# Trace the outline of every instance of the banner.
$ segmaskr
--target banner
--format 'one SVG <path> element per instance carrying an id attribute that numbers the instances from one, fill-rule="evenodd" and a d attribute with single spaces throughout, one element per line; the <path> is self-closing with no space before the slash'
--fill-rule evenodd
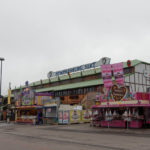
<path id="1" fill-rule="evenodd" d="M 63 111 L 63 124 L 68 124 L 69 122 L 69 111 Z"/>
<path id="2" fill-rule="evenodd" d="M 63 123 L 63 111 L 59 111 L 58 114 L 58 123 L 61 124 Z"/>
<path id="3" fill-rule="evenodd" d="M 33 104 L 33 100 L 35 96 L 33 95 L 35 95 L 34 91 L 33 91 L 28 87 L 29 88 L 25 88 L 22 94 L 22 104 L 23 106 L 28 105 L 32 105 Z"/>
<path id="4" fill-rule="evenodd" d="M 90 122 L 91 116 L 91 111 L 89 110 L 82 110 L 82 121 L 85 122 Z"/>
<path id="5" fill-rule="evenodd" d="M 113 64 L 112 66 L 115 79 L 115 80 L 118 85 L 123 85 L 124 84 L 123 75 L 123 63 L 116 63 L 118 64 Z"/>
<path id="6" fill-rule="evenodd" d="M 79 110 L 70 110 L 69 115 L 70 113 L 69 117 L 70 115 L 70 123 L 80 123 L 81 119 L 81 111 Z"/>
<path id="7" fill-rule="evenodd" d="M 8 105 L 11 104 L 11 89 L 9 89 L 8 92 Z"/>
<path id="8" fill-rule="evenodd" d="M 107 88 L 111 87 L 112 85 L 112 79 L 111 66 L 112 65 L 108 64 L 106 65 L 102 65 L 101 68 L 102 76 L 104 84 L 104 87 Z"/>

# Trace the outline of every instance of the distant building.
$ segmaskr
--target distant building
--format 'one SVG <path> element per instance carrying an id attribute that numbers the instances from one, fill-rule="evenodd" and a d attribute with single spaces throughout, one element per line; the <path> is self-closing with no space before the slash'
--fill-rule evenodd
<path id="1" fill-rule="evenodd" d="M 99 93 L 103 92 L 104 87 L 101 73 L 101 69 L 100 66 L 96 66 L 98 67 L 94 68 L 82 70 L 75 72 L 57 76 L 53 76 L 47 79 L 37 81 L 29 84 L 29 87 L 37 93 L 46 92 L 50 93 L 55 97 L 59 97 L 61 101 L 61 104 L 77 104 L 82 103 L 82 100 L 84 100 L 88 93 L 95 93 L 94 98 L 97 93 Z M 130 62 L 123 62 L 124 82 L 125 86 L 129 87 L 132 92 L 136 91 L 143 92 L 148 92 L 150 89 L 150 79 L 149 75 L 150 69 L 150 63 L 148 63 L 138 60 L 133 60 Z M 16 93 L 21 91 L 19 87 L 12 90 L 12 93 Z M 20 87 L 24 89 L 26 87 L 25 86 Z"/>

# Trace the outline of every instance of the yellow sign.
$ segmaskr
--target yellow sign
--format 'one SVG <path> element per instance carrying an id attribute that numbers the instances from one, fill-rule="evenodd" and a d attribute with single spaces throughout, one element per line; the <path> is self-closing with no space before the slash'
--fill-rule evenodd
<path id="1" fill-rule="evenodd" d="M 90 122 L 91 112 L 90 110 L 82 110 L 82 121 L 85 122 Z"/>
<path id="2" fill-rule="evenodd" d="M 80 123 L 81 119 L 81 111 L 79 110 L 70 110 L 69 115 L 70 113 L 70 123 Z"/>
<path id="3" fill-rule="evenodd" d="M 8 92 L 8 104 L 10 104 L 11 98 L 11 89 L 9 89 Z"/>

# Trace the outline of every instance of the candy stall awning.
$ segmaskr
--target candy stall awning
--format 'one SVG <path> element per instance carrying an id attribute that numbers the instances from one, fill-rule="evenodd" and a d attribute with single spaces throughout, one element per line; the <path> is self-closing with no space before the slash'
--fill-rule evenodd
<path id="1" fill-rule="evenodd" d="M 129 107 L 150 107 L 150 104 L 125 104 L 115 105 L 111 105 L 107 104 L 109 105 L 96 105 L 92 106 L 93 109 L 100 108 L 116 108 Z"/>

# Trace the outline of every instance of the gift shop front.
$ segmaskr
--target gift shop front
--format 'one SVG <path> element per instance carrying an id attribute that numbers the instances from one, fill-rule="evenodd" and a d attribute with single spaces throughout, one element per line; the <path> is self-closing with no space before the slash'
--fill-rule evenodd
<path id="1" fill-rule="evenodd" d="M 132 100 L 130 101 L 123 101 L 115 103 L 116 102 L 102 103 L 101 105 L 95 106 L 92 107 L 92 114 L 93 122 L 92 120 L 93 125 L 104 127 L 111 127 L 130 128 L 136 128 L 149 127 L 150 121 L 150 115 L 149 117 L 150 111 L 150 105 L 149 100 Z"/>
<path id="2" fill-rule="evenodd" d="M 133 73 L 128 75 L 124 75 L 123 69 L 123 65 L 122 63 L 118 63 L 118 64 L 109 65 L 105 65 L 101 66 L 102 76 L 104 85 L 103 92 L 98 95 L 97 94 L 96 101 L 97 101 L 96 105 L 92 106 L 92 125 L 97 126 L 105 127 L 134 128 L 144 128 L 149 127 L 150 123 L 150 90 L 149 92 L 150 83 L 149 78 L 145 77 L 144 72 L 145 67 L 150 69 L 150 65 L 148 64 L 142 64 L 135 66 L 134 71 Z M 130 68 L 130 64 L 128 61 L 129 66 Z"/>

